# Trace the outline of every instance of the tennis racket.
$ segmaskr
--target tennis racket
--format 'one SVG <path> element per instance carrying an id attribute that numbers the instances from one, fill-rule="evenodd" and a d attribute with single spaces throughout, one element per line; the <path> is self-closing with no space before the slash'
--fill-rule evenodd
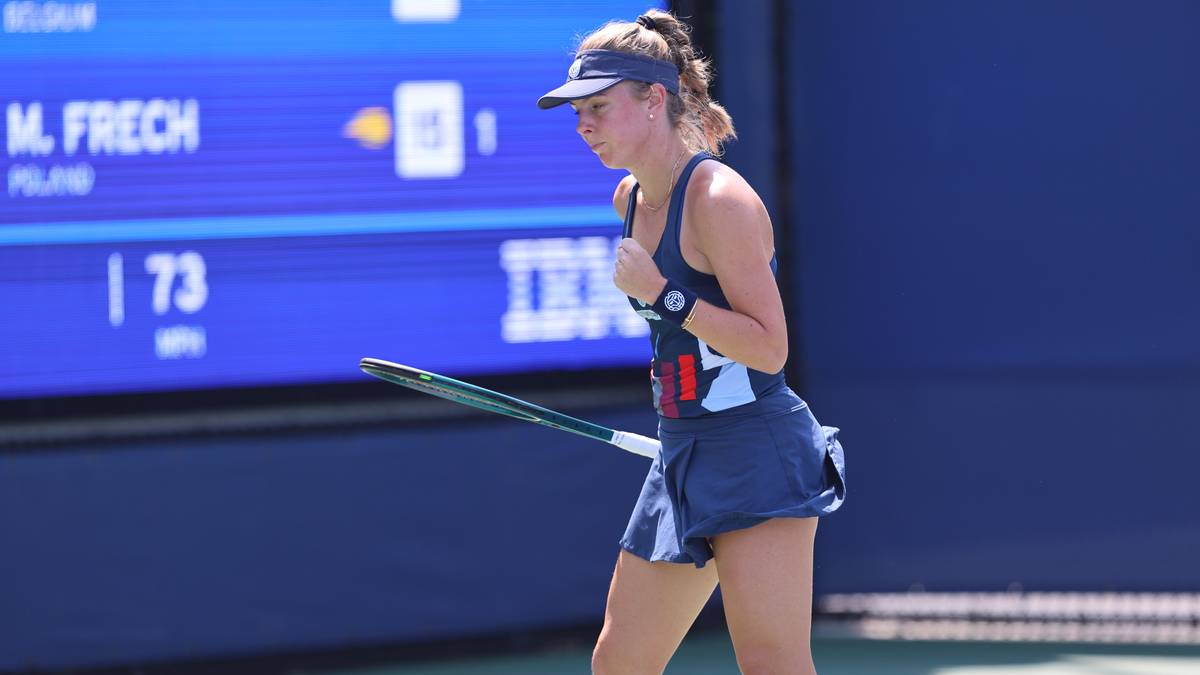
<path id="1" fill-rule="evenodd" d="M 454 379 L 407 366 L 373 358 L 363 358 L 359 366 L 364 372 L 389 382 L 458 403 L 599 440 L 645 457 L 654 458 L 662 447 L 658 440 L 637 434 L 615 430 L 541 407 L 522 400 Z"/>

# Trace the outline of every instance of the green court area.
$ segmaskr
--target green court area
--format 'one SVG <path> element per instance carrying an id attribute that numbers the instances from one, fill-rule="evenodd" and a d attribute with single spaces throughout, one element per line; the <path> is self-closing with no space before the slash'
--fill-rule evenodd
<path id="1" fill-rule="evenodd" d="M 1200 646 L 934 642 L 905 642 L 827 639 L 814 641 L 814 656 L 820 675 L 1200 675 Z M 333 675 L 589 675 L 589 645 L 572 645 L 531 655 L 444 661 L 323 673 Z M 665 672 L 669 675 L 736 675 L 738 671 L 728 635 L 721 632 L 705 632 L 688 637 Z"/>

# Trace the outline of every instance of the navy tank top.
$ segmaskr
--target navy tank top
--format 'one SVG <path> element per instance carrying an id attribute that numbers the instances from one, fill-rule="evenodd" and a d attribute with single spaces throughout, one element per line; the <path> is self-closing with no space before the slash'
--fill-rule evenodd
<path id="1" fill-rule="evenodd" d="M 653 352 L 651 376 L 654 404 L 660 416 L 668 418 L 689 418 L 715 413 L 756 401 L 784 385 L 783 372 L 767 373 L 751 369 L 722 355 L 695 336 L 669 321 L 662 320 L 651 307 L 634 298 L 628 298 L 634 310 L 649 322 Z M 731 309 L 715 276 L 700 272 L 689 266 L 683 258 L 679 242 L 686 189 L 695 167 L 704 160 L 715 160 L 711 155 L 701 152 L 692 157 L 680 175 L 671 195 L 665 227 L 657 248 L 651 255 L 661 274 L 691 289 L 701 299 L 720 308 Z M 624 224 L 624 238 L 632 237 L 637 193 L 639 186 L 635 183 L 630 193 Z M 773 274 L 778 267 L 773 254 L 770 263 Z"/>

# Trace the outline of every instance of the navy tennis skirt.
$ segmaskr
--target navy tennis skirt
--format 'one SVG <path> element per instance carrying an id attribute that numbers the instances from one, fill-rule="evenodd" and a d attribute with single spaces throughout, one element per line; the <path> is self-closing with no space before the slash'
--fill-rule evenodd
<path id="1" fill-rule="evenodd" d="M 820 426 L 805 402 L 785 386 L 757 401 L 699 418 L 660 418 L 659 435 L 663 448 L 652 464 L 620 545 L 643 560 L 692 563 L 701 568 L 713 556 L 708 538 L 732 530 L 747 528 L 776 517 L 816 517 L 834 512 L 845 498 L 844 459 L 837 428 Z"/>

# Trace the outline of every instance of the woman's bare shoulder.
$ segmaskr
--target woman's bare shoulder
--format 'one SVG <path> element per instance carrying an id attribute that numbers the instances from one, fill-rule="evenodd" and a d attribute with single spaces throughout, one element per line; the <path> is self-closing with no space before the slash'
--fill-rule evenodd
<path id="1" fill-rule="evenodd" d="M 700 233 L 703 238 L 709 228 L 717 226 L 725 234 L 738 233 L 745 235 L 759 232 L 765 226 L 770 230 L 769 217 L 760 197 L 743 177 L 730 167 L 719 162 L 702 162 L 697 166 L 689 183 L 687 199 L 691 207 L 692 220 L 700 226 Z"/>
<path id="2" fill-rule="evenodd" d="M 621 219 L 625 218 L 629 197 L 636 180 L 632 174 L 623 178 L 618 184 L 613 196 L 613 206 L 616 213 Z"/>

